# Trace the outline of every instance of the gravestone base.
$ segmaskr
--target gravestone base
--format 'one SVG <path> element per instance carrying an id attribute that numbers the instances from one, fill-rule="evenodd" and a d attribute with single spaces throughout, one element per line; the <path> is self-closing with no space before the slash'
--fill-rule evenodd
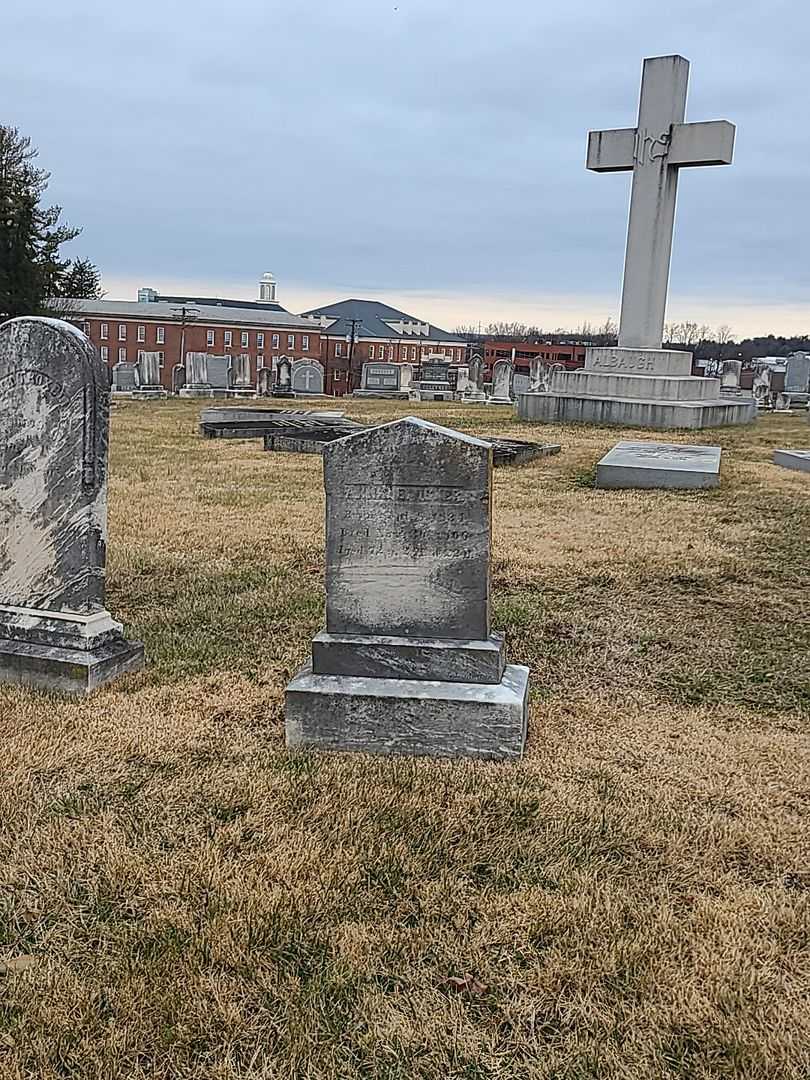
<path id="1" fill-rule="evenodd" d="M 487 405 L 497 405 L 506 406 L 513 405 L 514 403 L 511 398 L 505 397 L 491 397 L 486 400 Z"/>
<path id="2" fill-rule="evenodd" d="M 21 685 L 44 691 L 82 695 L 87 694 L 120 675 L 141 669 L 144 664 L 144 648 L 142 643 L 129 641 L 119 637 L 102 642 L 90 650 L 55 646 L 32 642 L 0 639 L 0 682 Z"/>
<path id="3" fill-rule="evenodd" d="M 305 666 L 287 687 L 286 695 L 286 737 L 288 747 L 387 754 L 404 754 L 495 759 L 514 759 L 522 757 L 526 736 L 529 668 L 508 664 L 499 683 L 491 684 L 313 674 L 311 665 Z"/>
<path id="4" fill-rule="evenodd" d="M 558 370 L 551 373 L 547 389 L 520 394 L 518 400 L 518 417 L 526 421 L 585 423 L 661 430 L 670 428 L 699 429 L 750 423 L 756 419 L 756 407 L 752 398 L 723 398 L 719 379 L 691 376 L 692 353 L 676 350 L 612 347 L 589 347 L 586 351 L 585 367 L 574 371 Z"/>
<path id="5" fill-rule="evenodd" d="M 792 450 L 778 449 L 773 451 L 773 463 L 786 468 L 810 473 L 810 450 Z"/>
<path id="6" fill-rule="evenodd" d="M 131 397 L 137 399 L 164 399 L 168 397 L 168 392 L 165 388 L 158 386 L 143 386 L 131 392 Z"/>
<path id="7" fill-rule="evenodd" d="M 480 390 L 475 390 L 471 391 L 464 391 L 461 396 L 462 403 L 467 404 L 475 404 L 486 403 L 487 399 L 485 393 Z"/>
<path id="8" fill-rule="evenodd" d="M 223 395 L 229 399 L 254 399 L 258 396 L 256 390 L 251 388 L 232 388 L 223 392 Z"/>
<path id="9" fill-rule="evenodd" d="M 603 489 L 703 489 L 718 486 L 721 455 L 721 447 L 645 442 L 619 442 L 598 463 L 596 473 L 596 487 Z"/>
<path id="10" fill-rule="evenodd" d="M 212 386 L 195 386 L 187 385 L 178 390 L 178 396 L 184 398 L 200 399 L 209 398 L 213 398 L 214 392 Z"/>
<path id="11" fill-rule="evenodd" d="M 410 392 L 409 390 L 367 390 L 359 389 L 352 392 L 351 397 L 358 398 L 381 399 L 408 400 Z"/>
<path id="12" fill-rule="evenodd" d="M 393 679 L 410 679 L 496 684 L 502 680 L 505 667 L 505 639 L 501 633 L 493 633 L 483 641 L 371 635 L 335 634 L 324 631 L 314 637 L 312 643 L 312 670 L 314 674 Z"/>
<path id="13" fill-rule="evenodd" d="M 274 398 L 293 398 L 296 396 L 292 390 L 287 390 L 275 389 L 271 391 L 270 396 Z"/>

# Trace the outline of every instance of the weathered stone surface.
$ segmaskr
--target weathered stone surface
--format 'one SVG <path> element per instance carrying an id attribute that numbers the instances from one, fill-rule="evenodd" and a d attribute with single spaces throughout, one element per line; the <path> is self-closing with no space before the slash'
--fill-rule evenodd
<path id="1" fill-rule="evenodd" d="M 570 422 L 663 430 L 680 428 L 693 430 L 750 423 L 756 418 L 756 405 L 752 400 L 735 398 L 709 402 L 661 401 L 625 398 L 601 398 L 584 394 L 540 392 L 532 392 L 521 396 L 518 401 L 518 417 L 528 421 L 561 423 Z"/>
<path id="2" fill-rule="evenodd" d="M 401 387 L 402 366 L 394 363 L 376 363 L 371 362 L 363 364 L 360 389 L 353 391 L 352 396 L 379 398 L 408 399 L 409 389 Z"/>
<path id="3" fill-rule="evenodd" d="M 231 385 L 231 373 L 232 357 L 225 355 L 207 355 L 207 361 L 208 381 L 215 393 L 229 390 Z"/>
<path id="4" fill-rule="evenodd" d="M 71 649 L 26 642 L 0 640 L 0 682 L 31 687 L 44 691 L 71 694 L 87 694 L 122 674 L 140 670 L 144 663 L 144 649 L 142 643 L 125 640 L 120 637 L 96 644 L 92 650 Z"/>
<path id="5" fill-rule="evenodd" d="M 810 472 L 810 450 L 796 450 L 776 449 L 773 454 L 773 462 L 778 465 L 791 469 L 801 471 Z"/>
<path id="6" fill-rule="evenodd" d="M 597 466 L 596 488 L 625 489 L 653 488 L 698 489 L 718 486 L 721 454 L 721 447 L 645 442 L 620 442 L 600 460 Z"/>
<path id="7" fill-rule="evenodd" d="M 109 394 L 107 370 L 87 338 L 78 329 L 57 320 L 26 318 L 9 321 L 0 328 L 0 653 L 12 658 L 0 662 L 0 671 L 16 670 L 15 682 L 27 672 L 35 684 L 52 687 L 49 678 L 36 684 L 36 672 L 63 647 L 90 657 L 86 662 L 92 670 L 92 653 L 122 643 L 121 629 L 105 609 L 104 578 L 106 555 L 106 489 Z M 25 646 L 30 645 L 30 660 L 21 660 Z"/>
<path id="8" fill-rule="evenodd" d="M 327 629 L 313 640 L 313 659 L 287 688 L 287 733 L 288 745 L 377 752 L 510 757 L 522 754 L 526 729 L 528 670 L 505 665 L 503 636 L 490 633 L 489 579 L 492 451 L 490 444 L 412 417 L 328 443 L 323 453 L 327 502 Z"/>
<path id="9" fill-rule="evenodd" d="M 521 758 L 526 738 L 529 668 L 508 664 L 500 684 L 487 684 L 313 675 L 308 665 L 288 686 L 286 697 L 286 732 L 288 747 L 387 754 L 404 754 L 493 759 Z"/>
<path id="10" fill-rule="evenodd" d="M 158 352 L 143 352 L 137 364 L 139 385 L 137 389 L 131 395 L 138 398 L 164 398 L 169 395 L 161 383 L 160 355 Z"/>
<path id="11" fill-rule="evenodd" d="M 490 400 L 494 404 L 509 404 L 512 400 L 512 389 L 513 365 L 507 360 L 501 360 L 496 362 L 493 368 L 492 394 Z"/>
<path id="12" fill-rule="evenodd" d="M 676 376 L 691 376 L 692 354 L 684 351 L 647 348 L 589 347 L 586 351 L 585 371 L 619 375 Z M 576 375 L 582 372 L 571 372 Z"/>
<path id="13" fill-rule="evenodd" d="M 328 506 L 326 546 L 327 630 L 331 633 L 399 635 L 482 640 L 489 636 L 490 473 L 492 451 L 488 444 L 412 417 L 331 443 L 324 454 Z"/>
<path id="14" fill-rule="evenodd" d="M 112 367 L 112 386 L 111 388 L 113 393 L 129 393 L 138 388 L 137 374 L 135 365 L 124 362 L 119 362 Z"/>
<path id="15" fill-rule="evenodd" d="M 294 364 L 292 368 L 291 383 L 292 390 L 297 394 L 308 395 L 321 395 L 324 391 L 324 373 L 322 365 L 316 361 L 301 361 Z"/>
<path id="16" fill-rule="evenodd" d="M 361 677 L 432 680 L 452 682 L 497 683 L 501 681 L 505 666 L 505 642 L 502 634 L 493 634 L 485 641 L 430 638 L 350 635 L 339 635 L 322 632 L 313 639 L 312 654 L 313 658 L 312 669 L 314 674 L 349 675 Z"/>

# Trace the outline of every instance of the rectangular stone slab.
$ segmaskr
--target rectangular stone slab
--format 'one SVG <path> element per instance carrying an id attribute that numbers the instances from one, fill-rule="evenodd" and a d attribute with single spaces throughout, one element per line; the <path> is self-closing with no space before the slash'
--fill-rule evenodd
<path id="1" fill-rule="evenodd" d="M 393 679 L 373 679 L 313 674 L 309 664 L 290 682 L 286 692 L 286 738 L 288 747 L 387 754 L 405 754 L 496 759 L 520 759 L 525 747 L 528 706 L 528 667 L 507 665 L 501 684 L 491 685 Z"/>
<path id="2" fill-rule="evenodd" d="M 810 450 L 794 450 L 776 449 L 773 454 L 773 463 L 793 470 L 810 472 Z"/>
<path id="3" fill-rule="evenodd" d="M 697 489 L 718 486 L 721 451 L 721 447 L 645 442 L 619 442 L 597 464 L 596 488 L 626 489 L 647 488 Z"/>
<path id="4" fill-rule="evenodd" d="M 502 680 L 505 664 L 505 642 L 502 634 L 494 633 L 487 640 L 473 641 L 351 635 L 338 635 L 321 632 L 312 641 L 313 673 L 321 675 L 349 675 L 368 678 L 412 679 L 497 684 Z"/>
<path id="5" fill-rule="evenodd" d="M 0 639 L 0 682 L 22 685 L 43 691 L 79 695 L 85 695 L 121 674 L 138 670 L 144 665 L 144 648 L 142 643 L 119 639 L 104 643 L 91 651 L 60 648 L 45 645 Z"/>

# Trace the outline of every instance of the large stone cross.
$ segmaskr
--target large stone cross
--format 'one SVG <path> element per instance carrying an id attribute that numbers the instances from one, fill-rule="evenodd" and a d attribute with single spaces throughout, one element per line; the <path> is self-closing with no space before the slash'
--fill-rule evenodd
<path id="1" fill-rule="evenodd" d="M 660 349 L 662 345 L 675 210 L 678 174 L 680 167 L 731 164 L 736 126 L 724 120 L 695 123 L 684 123 L 689 69 L 689 62 L 678 54 L 644 59 L 637 127 L 589 132 L 587 167 L 595 172 L 633 171 L 632 189 L 625 262 L 619 337 L 620 348 Z"/>

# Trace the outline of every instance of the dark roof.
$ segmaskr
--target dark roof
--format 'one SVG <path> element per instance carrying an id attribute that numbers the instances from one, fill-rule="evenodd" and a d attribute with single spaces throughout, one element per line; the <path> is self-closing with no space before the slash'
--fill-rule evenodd
<path id="1" fill-rule="evenodd" d="M 359 320 L 355 328 L 355 338 L 383 338 L 418 342 L 420 339 L 462 344 L 467 343 L 463 337 L 449 332 L 376 300 L 349 299 L 339 302 L 312 309 L 301 314 L 305 316 L 324 316 L 338 320 L 322 333 L 343 336 L 351 333 L 351 319 Z M 401 332 L 388 323 L 398 322 L 428 325 L 427 333 L 415 333 Z"/>
<path id="2" fill-rule="evenodd" d="M 286 312 L 284 308 L 276 302 L 253 301 L 236 299 L 178 296 L 158 294 L 156 300 L 162 302 L 173 304 L 194 304 L 204 306 L 228 307 L 246 309 L 258 309 L 267 311 Z"/>

